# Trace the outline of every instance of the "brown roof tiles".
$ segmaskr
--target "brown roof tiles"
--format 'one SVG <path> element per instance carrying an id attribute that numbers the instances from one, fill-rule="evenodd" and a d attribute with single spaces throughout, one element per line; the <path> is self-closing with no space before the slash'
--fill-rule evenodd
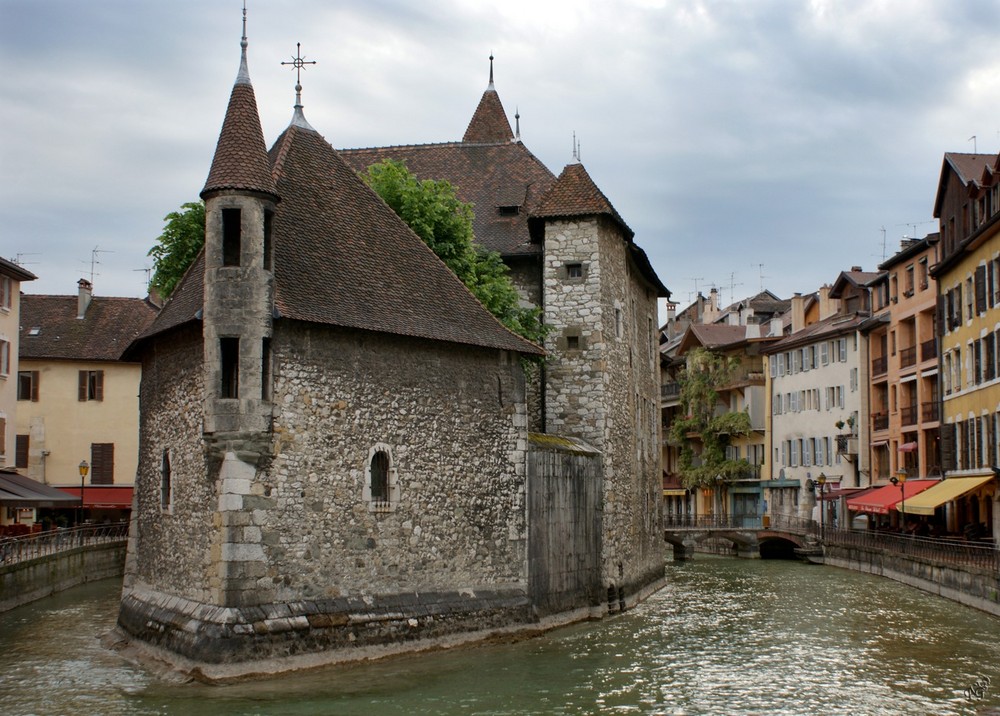
<path id="1" fill-rule="evenodd" d="M 23 359 L 56 359 L 106 361 L 118 360 L 133 340 L 144 332 L 157 315 L 157 308 L 143 298 L 93 297 L 83 319 L 77 318 L 78 297 L 74 295 L 39 295 L 23 294 L 21 304 L 21 321 L 19 356 Z"/>
<path id="2" fill-rule="evenodd" d="M 210 192 L 228 189 L 262 192 L 275 195 L 275 186 L 272 177 L 253 88 L 248 82 L 237 81 L 233 88 L 207 181 L 201 193 L 203 198 Z"/>
<path id="3" fill-rule="evenodd" d="M 515 138 L 497 92 L 491 86 L 484 93 L 463 137 L 463 142 L 480 143 L 510 142 Z"/>
<path id="4" fill-rule="evenodd" d="M 623 231 L 629 240 L 635 235 L 611 204 L 607 198 L 595 184 L 581 163 L 573 163 L 566 166 L 555 183 L 532 211 L 532 218 L 555 218 L 602 215 L 610 217 Z"/>

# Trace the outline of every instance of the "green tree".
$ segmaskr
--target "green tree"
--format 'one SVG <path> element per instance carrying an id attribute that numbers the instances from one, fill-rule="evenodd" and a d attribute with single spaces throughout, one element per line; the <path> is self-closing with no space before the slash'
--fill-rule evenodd
<path id="1" fill-rule="evenodd" d="M 150 290 L 156 290 L 164 299 L 169 297 L 187 269 L 197 256 L 204 243 L 205 217 L 205 209 L 203 201 L 184 203 L 178 211 L 171 212 L 164 218 L 165 224 L 163 232 L 148 253 L 154 260 L 154 270 L 150 283 Z"/>
<path id="2" fill-rule="evenodd" d="M 465 284 L 481 303 L 508 328 L 529 340 L 540 343 L 544 340 L 546 328 L 542 322 L 540 309 L 522 307 L 506 266 L 497 252 L 487 252 L 474 243 L 472 206 L 458 199 L 451 184 L 446 181 L 418 180 L 402 162 L 386 160 L 369 167 L 363 178 L 383 199 Z"/>
<path id="3" fill-rule="evenodd" d="M 746 460 L 734 460 L 726 458 L 725 449 L 734 437 L 748 435 L 751 431 L 750 417 L 745 411 L 718 413 L 719 402 L 718 389 L 731 381 L 739 365 L 735 358 L 725 358 L 704 348 L 695 348 L 687 354 L 686 366 L 679 375 L 681 412 L 683 416 L 670 425 L 670 438 L 680 446 L 680 472 L 682 484 L 689 488 L 714 486 L 717 482 L 730 483 L 750 466 Z M 700 452 L 695 452 L 695 445 L 700 445 Z"/>

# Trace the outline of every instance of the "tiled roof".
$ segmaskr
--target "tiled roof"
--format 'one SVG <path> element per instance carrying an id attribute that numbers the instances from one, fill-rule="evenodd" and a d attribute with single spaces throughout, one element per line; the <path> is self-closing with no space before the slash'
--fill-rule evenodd
<path id="1" fill-rule="evenodd" d="M 528 214 L 556 178 L 522 143 L 506 141 L 492 144 L 451 143 L 340 150 L 341 157 L 359 173 L 371 165 L 389 159 L 405 162 L 409 170 L 420 179 L 446 180 L 452 184 L 459 200 L 473 204 L 474 219 L 473 226 L 476 241 L 486 249 L 506 256 L 538 253 L 540 248 L 529 240 Z M 518 209 L 501 214 L 500 207 L 514 207 Z"/>
<path id="2" fill-rule="evenodd" d="M 685 352 L 696 345 L 700 345 L 706 348 L 719 348 L 746 340 L 746 326 L 719 324 L 692 324 L 687 330 L 681 342 L 679 352 Z"/>
<path id="3" fill-rule="evenodd" d="M 515 139 L 498 94 L 491 86 L 484 93 L 463 137 L 463 142 L 484 143 L 509 142 Z"/>
<path id="4" fill-rule="evenodd" d="M 0 275 L 6 275 L 18 281 L 29 281 L 37 279 L 37 276 L 22 267 L 16 263 L 0 257 Z"/>
<path id="5" fill-rule="evenodd" d="M 477 301 L 468 289 L 360 178 L 317 132 L 293 125 L 280 136 L 271 151 L 277 188 L 282 200 L 277 209 L 273 230 L 276 309 L 282 317 L 382 332 L 538 354 L 543 350 L 506 329 Z"/>
<path id="6" fill-rule="evenodd" d="M 828 336 L 832 337 L 852 333 L 858 329 L 870 316 L 866 313 L 854 313 L 849 315 L 838 314 L 816 322 L 771 344 L 761 351 L 769 354 L 778 352 L 803 345 L 811 344 Z"/>
<path id="7" fill-rule="evenodd" d="M 136 339 L 140 339 L 164 332 L 189 321 L 199 319 L 203 305 L 205 264 L 204 259 L 204 250 L 202 250 L 180 280 L 155 319 Z"/>
<path id="8" fill-rule="evenodd" d="M 275 195 L 274 182 L 272 178 L 253 89 L 249 82 L 238 81 L 233 88 L 207 181 L 201 193 L 202 197 L 211 192 L 228 189 L 257 191 Z"/>
<path id="9" fill-rule="evenodd" d="M 538 206 L 531 211 L 532 219 L 603 215 L 608 216 L 620 226 L 628 238 L 632 238 L 634 234 L 595 183 L 581 163 L 573 163 L 566 166 L 554 184 L 542 198 Z"/>
<path id="10" fill-rule="evenodd" d="M 24 294 L 21 301 L 20 340 L 19 355 L 21 359 L 61 359 L 103 361 L 118 360 L 133 340 L 144 332 L 156 316 L 157 308 L 143 298 L 93 297 L 83 319 L 77 318 L 78 296 Z"/>

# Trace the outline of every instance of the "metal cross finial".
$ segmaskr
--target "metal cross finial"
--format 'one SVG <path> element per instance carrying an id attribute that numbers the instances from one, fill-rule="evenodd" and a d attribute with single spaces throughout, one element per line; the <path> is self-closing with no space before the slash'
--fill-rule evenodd
<path id="1" fill-rule="evenodd" d="M 312 64 L 313 65 L 317 64 L 316 61 L 305 61 L 301 54 L 300 47 L 301 49 L 301 43 L 297 43 L 297 55 L 293 57 L 291 62 L 281 62 L 281 65 L 291 65 L 296 69 L 297 75 L 297 85 L 300 85 L 301 78 L 300 77 L 301 69 L 306 65 Z"/>
<path id="2" fill-rule="evenodd" d="M 243 31 L 241 41 L 241 47 L 245 50 L 248 44 L 247 39 L 247 34 L 246 30 L 247 22 L 247 15 L 246 0 L 244 0 L 243 7 L 243 17 L 242 21 L 243 25 Z"/>

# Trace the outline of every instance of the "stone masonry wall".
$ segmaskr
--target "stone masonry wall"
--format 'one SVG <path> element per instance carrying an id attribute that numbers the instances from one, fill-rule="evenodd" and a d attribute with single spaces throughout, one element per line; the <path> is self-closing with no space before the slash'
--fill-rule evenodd
<path id="1" fill-rule="evenodd" d="M 238 511 L 240 501 L 252 506 L 250 523 L 229 535 L 232 559 L 247 562 L 240 605 L 370 594 L 525 584 L 524 477 L 527 434 L 523 382 L 517 356 L 498 351 L 283 322 L 275 327 L 275 357 L 273 462 L 247 485 L 247 495 L 235 496 L 228 507 Z M 389 453 L 393 502 L 389 511 L 376 511 L 364 497 L 368 466 L 376 449 Z"/>
<path id="2" fill-rule="evenodd" d="M 201 325 L 195 324 L 152 340 L 144 358 L 140 397 L 140 453 L 134 500 L 133 529 L 130 538 L 135 554 L 130 556 L 126 583 L 139 583 L 199 602 L 211 602 L 220 585 L 217 562 L 212 561 L 213 544 L 218 551 L 218 518 L 216 485 L 207 472 L 202 430 L 204 375 L 203 371 Z M 161 472 L 164 450 L 169 454 L 172 487 L 169 508 L 162 509 L 160 499 Z"/>
<path id="3" fill-rule="evenodd" d="M 659 377 L 658 354 L 652 342 L 656 325 L 656 297 L 629 262 L 627 244 L 618 227 L 603 219 L 550 221 L 546 227 L 544 265 L 545 321 L 554 327 L 546 346 L 553 353 L 546 367 L 546 431 L 582 439 L 602 450 L 604 479 L 603 579 L 608 587 L 632 593 L 663 575 L 664 553 L 659 505 L 660 475 L 657 405 Z M 579 277 L 572 276 L 572 264 L 579 264 Z"/>

